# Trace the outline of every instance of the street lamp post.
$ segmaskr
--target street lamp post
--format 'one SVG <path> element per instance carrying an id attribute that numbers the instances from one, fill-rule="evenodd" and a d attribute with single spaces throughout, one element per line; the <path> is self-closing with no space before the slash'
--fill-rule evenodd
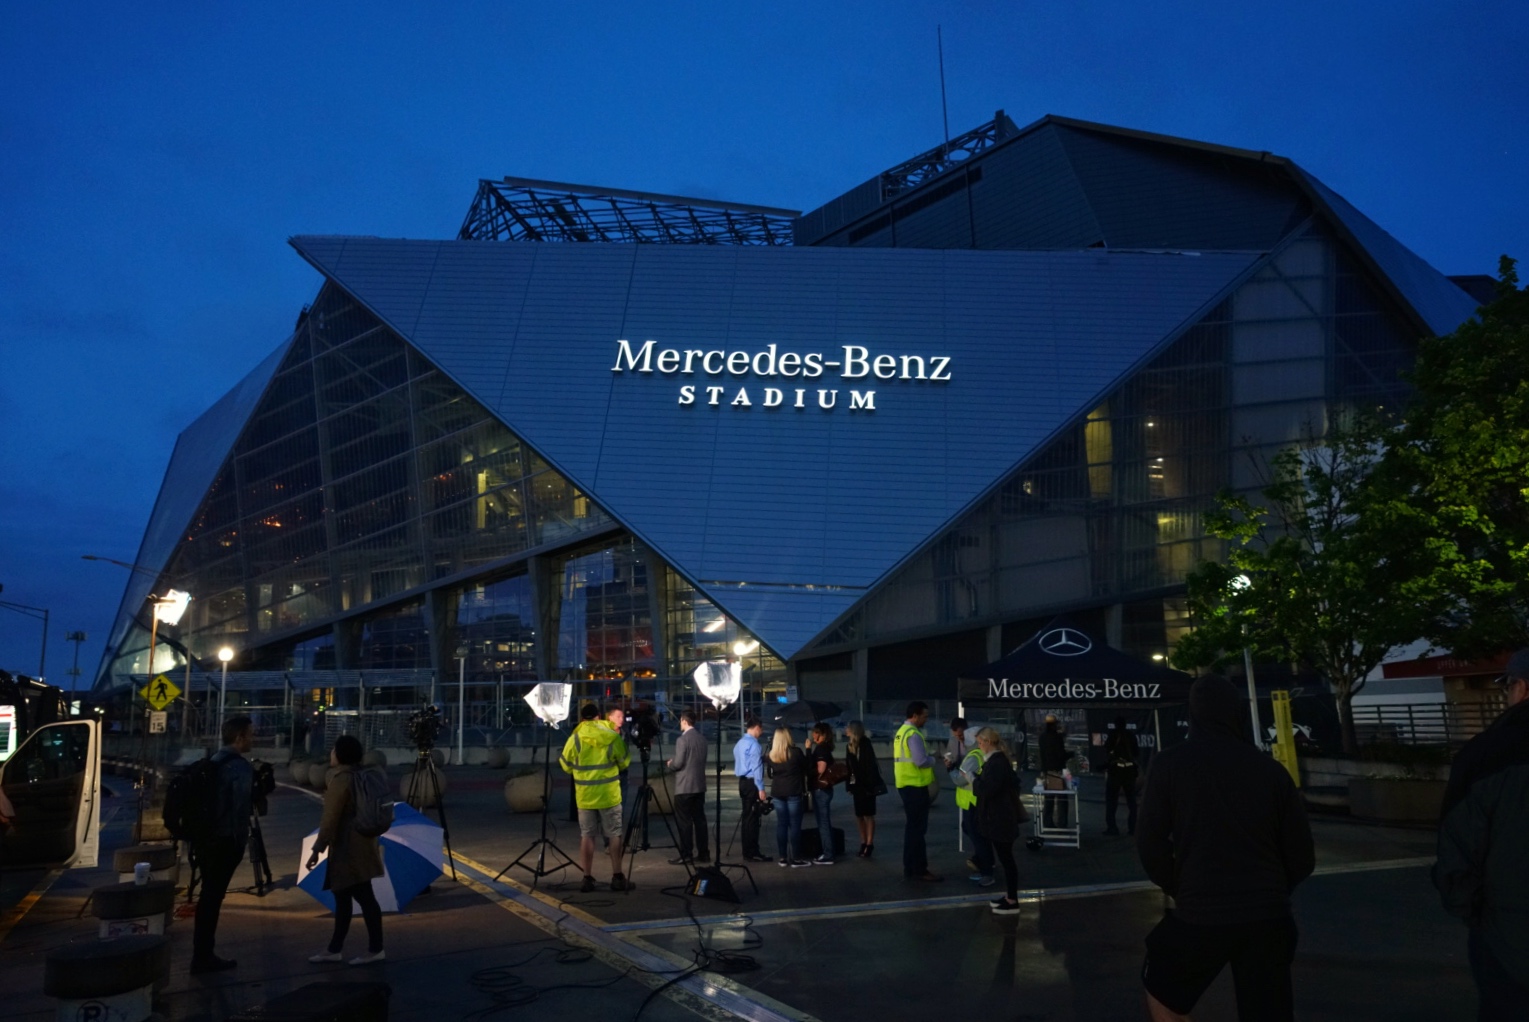
<path id="1" fill-rule="evenodd" d="M 71 677 L 70 691 L 72 700 L 77 696 L 77 685 L 80 672 L 78 665 L 78 659 L 81 645 L 88 639 L 87 634 L 83 631 L 71 631 L 66 634 L 66 641 L 74 643 L 73 665 L 69 673 Z"/>
<path id="2" fill-rule="evenodd" d="M 236 652 L 230 647 L 224 646 L 219 649 L 217 656 L 221 664 L 221 674 L 220 695 L 218 707 L 218 724 L 220 728 L 226 714 L 226 683 L 229 664 Z"/>
<path id="3" fill-rule="evenodd" d="M 1253 743 L 1261 750 L 1265 744 L 1262 740 L 1262 729 L 1259 714 L 1254 671 L 1250 648 L 1245 642 L 1243 652 L 1245 674 L 1248 693 Z M 1231 587 L 1237 592 L 1245 592 L 1252 587 L 1252 580 L 1246 575 L 1238 575 L 1231 582 Z M 1246 640 L 1246 624 L 1243 629 Z"/>

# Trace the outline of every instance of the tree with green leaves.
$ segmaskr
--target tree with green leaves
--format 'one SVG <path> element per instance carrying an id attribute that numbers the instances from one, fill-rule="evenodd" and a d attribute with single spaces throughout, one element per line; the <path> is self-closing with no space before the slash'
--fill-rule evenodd
<path id="1" fill-rule="evenodd" d="M 1230 491 L 1218 496 L 1216 508 L 1207 515 L 1207 532 L 1229 543 L 1226 560 L 1201 562 L 1188 576 L 1188 603 L 1196 628 L 1178 643 L 1172 661 L 1180 669 L 1218 668 L 1239 660 L 1247 648 L 1255 660 L 1277 660 L 1314 669 L 1333 684 L 1346 753 L 1357 748 L 1351 700 L 1363 688 L 1366 678 L 1391 652 L 1419 636 L 1418 606 L 1402 560 L 1396 556 L 1394 534 L 1373 511 L 1375 496 L 1371 481 L 1388 429 L 1377 419 L 1356 417 L 1351 422 L 1281 451 L 1271 459 L 1260 502 Z"/>
<path id="2" fill-rule="evenodd" d="M 1390 438 L 1375 479 L 1385 495 L 1377 510 L 1409 557 L 1415 598 L 1428 609 L 1419 635 L 1461 657 L 1486 657 L 1529 645 L 1529 291 L 1519 287 L 1514 259 L 1501 257 L 1497 299 L 1452 334 L 1423 341 L 1412 380 L 1417 392 L 1404 421 Z"/>

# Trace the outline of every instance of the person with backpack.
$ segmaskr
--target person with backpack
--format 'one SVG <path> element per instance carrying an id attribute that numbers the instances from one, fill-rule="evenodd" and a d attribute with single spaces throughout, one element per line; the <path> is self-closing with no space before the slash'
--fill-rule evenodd
<path id="1" fill-rule="evenodd" d="M 209 759 L 185 772 L 185 785 L 190 789 L 184 803 L 182 832 L 189 842 L 193 861 L 201 873 L 201 892 L 196 908 L 190 971 L 194 974 L 234 969 L 236 961 L 215 955 L 215 939 L 222 903 L 248 843 L 255 781 L 253 767 L 245 757 L 253 745 L 253 721 L 248 716 L 235 716 L 224 722 L 222 730 L 223 747 Z"/>
<path id="2" fill-rule="evenodd" d="M 341 951 L 352 919 L 352 902 L 360 905 L 368 936 L 368 952 L 348 960 L 352 967 L 385 961 L 381 910 L 372 886 L 372 879 L 385 875 L 378 838 L 391 820 L 391 804 L 379 812 L 380 799 L 387 798 L 387 782 L 379 768 L 361 766 L 363 747 L 356 737 L 343 734 L 336 739 L 329 761 L 334 769 L 327 782 L 323 812 L 317 839 L 306 865 L 311 871 L 318 863 L 321 854 L 328 850 L 328 863 L 323 888 L 332 892 L 335 899 L 334 929 L 327 949 L 308 957 L 313 964 L 342 961 Z"/>

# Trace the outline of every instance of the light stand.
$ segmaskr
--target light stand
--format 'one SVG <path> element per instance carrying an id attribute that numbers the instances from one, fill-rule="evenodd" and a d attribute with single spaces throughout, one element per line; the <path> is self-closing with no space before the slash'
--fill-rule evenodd
<path id="1" fill-rule="evenodd" d="M 748 878 L 755 895 L 760 893 L 748 864 L 724 862 L 721 838 L 722 772 L 724 709 L 738 700 L 741 690 L 741 667 L 736 661 L 704 663 L 698 666 L 693 676 L 700 691 L 711 700 L 717 712 L 717 749 L 715 769 L 716 786 L 713 865 L 696 870 L 688 887 L 689 893 L 738 903 L 739 899 L 725 870 L 741 869 Z M 743 811 L 754 811 L 751 806 Z"/>
<path id="2" fill-rule="evenodd" d="M 493 878 L 496 882 L 512 868 L 519 867 L 531 873 L 534 887 L 540 878 L 578 864 L 548 836 L 548 823 L 550 814 L 552 733 L 558 723 L 567 718 L 571 700 L 572 686 L 565 683 L 541 683 L 534 687 L 524 698 L 535 714 L 546 725 L 545 754 L 540 836 L 522 854 L 499 871 Z M 561 862 L 549 868 L 546 863 L 549 849 Z M 537 856 L 534 866 L 528 861 L 534 852 Z"/>
<path id="3" fill-rule="evenodd" d="M 497 881 L 509 870 L 517 867 L 527 870 L 533 878 L 533 887 L 543 877 L 567 868 L 577 866 L 576 862 L 548 836 L 548 825 L 550 810 L 552 733 L 555 728 L 555 723 L 546 723 L 544 782 L 542 798 L 540 836 L 519 856 L 498 872 L 493 879 Z M 547 854 L 549 850 L 561 861 L 551 867 L 547 866 Z M 528 860 L 534 852 L 537 857 L 533 866 Z"/>

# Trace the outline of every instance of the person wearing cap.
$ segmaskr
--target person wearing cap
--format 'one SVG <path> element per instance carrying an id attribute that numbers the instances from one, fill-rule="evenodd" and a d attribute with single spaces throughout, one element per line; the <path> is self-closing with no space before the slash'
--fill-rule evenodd
<path id="1" fill-rule="evenodd" d="M 1529 688 L 1529 648 L 1514 652 L 1500 681 L 1508 709 L 1486 730 L 1469 740 L 1453 762 L 1442 805 L 1433 880 L 1446 910 L 1468 924 L 1467 955 L 1480 997 L 1478 1020 L 1523 1019 L 1529 1008 L 1529 825 Z"/>
<path id="2" fill-rule="evenodd" d="M 1293 1018 L 1292 966 L 1298 937 L 1290 901 L 1291 893 L 1314 869 L 1314 844 L 1300 793 L 1283 767 L 1251 742 L 1246 699 L 1222 676 L 1202 676 L 1190 689 L 1188 741 L 1155 756 L 1147 777 L 1137 829 L 1137 854 L 1150 880 L 1175 902 L 1146 938 L 1146 955 L 1141 974 L 1153 1022 L 1185 1019 L 1224 968 L 1231 965 L 1239 1020 L 1287 1021 Z"/>

